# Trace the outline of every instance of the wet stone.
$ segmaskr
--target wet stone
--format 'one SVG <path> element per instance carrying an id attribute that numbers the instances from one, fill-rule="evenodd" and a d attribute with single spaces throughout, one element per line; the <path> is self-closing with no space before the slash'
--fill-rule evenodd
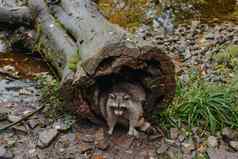
<path id="1" fill-rule="evenodd" d="M 150 140 L 148 141 L 154 141 L 160 139 L 162 136 L 160 134 L 156 134 L 154 135 L 150 135 L 148 139 Z"/>
<path id="2" fill-rule="evenodd" d="M 109 140 L 105 138 L 105 134 L 103 129 L 100 129 L 96 131 L 95 138 L 95 144 L 98 149 L 105 150 L 109 147 Z"/>
<path id="3" fill-rule="evenodd" d="M 166 152 L 168 150 L 169 146 L 169 145 L 164 143 L 157 149 L 156 153 L 157 151 L 157 154 L 162 154 Z"/>
<path id="4" fill-rule="evenodd" d="M 13 154 L 9 151 L 3 146 L 1 144 L 0 149 L 0 158 L 3 159 L 9 159 L 13 158 Z"/>
<path id="5" fill-rule="evenodd" d="M 238 158 L 238 154 L 236 153 L 229 152 L 223 149 L 208 149 L 207 154 L 208 152 L 209 159 L 236 159 Z"/>
<path id="6" fill-rule="evenodd" d="M 238 141 L 230 141 L 230 143 L 229 143 L 231 147 L 237 151 L 238 151 Z"/>
<path id="7" fill-rule="evenodd" d="M 6 43 L 2 40 L 0 38 L 0 53 L 5 52 L 7 51 L 7 47 Z"/>
<path id="8" fill-rule="evenodd" d="M 174 140 L 169 139 L 165 139 L 165 142 L 172 145 L 176 143 L 176 141 Z"/>
<path id="9" fill-rule="evenodd" d="M 24 95 L 29 96 L 33 94 L 32 90 L 28 90 L 28 89 L 23 88 L 19 90 L 19 95 Z"/>
<path id="10" fill-rule="evenodd" d="M 38 125 L 39 124 L 36 120 L 32 119 L 28 121 L 28 126 L 32 129 L 36 128 Z"/>
<path id="11" fill-rule="evenodd" d="M 183 154 L 179 149 L 172 147 L 171 147 L 167 150 L 168 158 L 171 159 L 183 159 Z M 162 158 L 160 159 L 164 159 L 166 158 Z"/>
<path id="12" fill-rule="evenodd" d="M 82 137 L 82 141 L 85 142 L 90 143 L 94 142 L 95 138 L 93 135 L 87 135 L 89 134 L 85 135 Z"/>
<path id="13" fill-rule="evenodd" d="M 95 144 L 97 148 L 101 150 L 105 150 L 109 148 L 110 145 L 109 140 L 107 140 L 103 139 L 105 140 L 96 141 Z"/>
<path id="14" fill-rule="evenodd" d="M 191 153 L 195 148 L 195 145 L 192 143 L 182 143 L 183 152 L 187 154 L 187 153 Z"/>
<path id="15" fill-rule="evenodd" d="M 56 121 L 53 125 L 54 128 L 60 131 L 66 131 L 70 129 L 72 125 L 73 121 L 71 124 L 71 122 L 67 122 L 62 119 L 60 119 Z"/>
<path id="16" fill-rule="evenodd" d="M 40 148 L 44 148 L 48 146 L 49 146 L 49 145 L 54 139 L 58 134 L 58 131 L 55 129 L 47 129 L 49 130 L 45 130 L 39 133 L 39 136 L 38 145 Z"/>
<path id="17" fill-rule="evenodd" d="M 130 148 L 134 141 L 134 138 L 129 138 L 125 136 L 118 138 L 112 138 L 113 144 L 119 146 L 119 147 L 123 147 L 125 149 L 130 149 Z"/>
<path id="18" fill-rule="evenodd" d="M 8 119 L 9 110 L 8 109 L 0 108 L 0 121 L 3 121 Z"/>
<path id="19" fill-rule="evenodd" d="M 181 142 L 183 142 L 185 140 L 185 136 L 183 135 L 179 135 L 178 137 L 178 141 Z"/>
<path id="20" fill-rule="evenodd" d="M 178 137 L 179 133 L 179 132 L 178 128 L 171 128 L 170 131 L 170 138 L 172 139 L 176 139 Z"/>
<path id="21" fill-rule="evenodd" d="M 8 116 L 8 120 L 11 122 L 16 122 L 20 120 L 22 118 L 20 117 L 15 115 L 9 114 Z"/>
<path id="22" fill-rule="evenodd" d="M 106 139 L 105 138 L 105 134 L 103 128 L 101 128 L 97 130 L 95 136 L 95 140 L 98 141 Z"/>
<path id="23" fill-rule="evenodd" d="M 214 136 L 209 136 L 208 139 L 208 146 L 211 147 L 217 147 L 218 145 L 218 141 L 216 137 Z"/>
<path id="24" fill-rule="evenodd" d="M 86 152 L 92 150 L 92 146 L 90 144 L 86 143 L 81 143 L 79 146 L 79 150 L 81 154 Z"/>
<path id="25" fill-rule="evenodd" d="M 18 132 L 25 133 L 27 133 L 27 131 L 25 127 L 23 126 L 14 126 L 13 129 Z"/>
<path id="26" fill-rule="evenodd" d="M 10 65 L 7 65 L 3 67 L 3 71 L 4 70 L 8 72 L 15 72 L 15 67 Z"/>
<path id="27" fill-rule="evenodd" d="M 221 133 L 223 134 L 221 135 L 227 138 L 233 138 L 233 130 L 231 128 L 225 127 L 227 128 L 223 128 Z"/>

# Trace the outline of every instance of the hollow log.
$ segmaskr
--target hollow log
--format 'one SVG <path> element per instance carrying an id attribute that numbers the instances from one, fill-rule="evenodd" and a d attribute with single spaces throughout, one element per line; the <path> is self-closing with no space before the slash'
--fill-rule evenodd
<path id="1" fill-rule="evenodd" d="M 89 0 L 61 0 L 60 4 L 54 5 L 46 4 L 45 0 L 30 0 L 30 7 L 38 16 L 35 23 L 40 33 L 39 40 L 41 50 L 52 63 L 62 80 L 61 87 L 62 93 L 68 106 L 81 117 L 85 117 L 95 121 L 97 120 L 97 116 L 100 116 L 99 101 L 100 94 L 119 82 L 124 81 L 140 84 L 146 90 L 146 100 L 143 106 L 146 118 L 150 119 L 153 112 L 158 112 L 168 104 L 174 96 L 175 90 L 175 77 L 174 66 L 169 57 L 158 48 L 126 31 L 118 26 L 109 22 L 100 12 L 94 2 Z M 78 61 L 76 71 L 72 71 L 69 67 L 70 59 L 78 52 L 80 56 L 80 61 Z"/>

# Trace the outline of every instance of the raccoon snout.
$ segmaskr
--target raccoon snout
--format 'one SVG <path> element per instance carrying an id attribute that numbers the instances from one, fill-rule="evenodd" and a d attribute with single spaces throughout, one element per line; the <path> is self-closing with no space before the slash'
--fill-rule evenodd
<path id="1" fill-rule="evenodd" d="M 114 110 L 115 115 L 119 116 L 123 115 L 124 112 L 121 110 Z"/>

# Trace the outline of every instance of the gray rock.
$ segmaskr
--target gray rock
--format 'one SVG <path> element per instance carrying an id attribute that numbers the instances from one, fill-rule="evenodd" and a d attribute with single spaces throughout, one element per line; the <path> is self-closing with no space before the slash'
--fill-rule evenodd
<path id="1" fill-rule="evenodd" d="M 90 144 L 86 143 L 82 143 L 79 145 L 79 149 L 80 153 L 84 153 L 88 151 L 92 150 L 92 146 Z"/>
<path id="2" fill-rule="evenodd" d="M 231 147 L 235 149 L 237 152 L 238 150 L 238 141 L 230 141 L 230 143 L 229 143 Z"/>
<path id="3" fill-rule="evenodd" d="M 18 132 L 25 133 L 27 133 L 27 131 L 25 127 L 20 125 L 21 126 L 14 126 L 13 129 Z"/>
<path id="4" fill-rule="evenodd" d="M 3 121 L 8 119 L 8 115 L 10 111 L 9 109 L 1 108 L 0 109 L 0 121 Z"/>
<path id="5" fill-rule="evenodd" d="M 194 138 L 194 142 L 198 143 L 196 144 L 201 144 L 202 142 L 202 138 L 198 135 L 194 135 L 193 138 Z"/>
<path id="6" fill-rule="evenodd" d="M 150 140 L 148 141 L 153 141 L 157 140 L 162 137 L 160 134 L 153 134 L 155 135 L 150 135 L 148 139 Z"/>
<path id="7" fill-rule="evenodd" d="M 7 151 L 4 147 L 5 146 L 0 146 L 0 157 L 5 157 L 5 155 Z"/>
<path id="8" fill-rule="evenodd" d="M 208 146 L 211 147 L 217 147 L 218 145 L 218 141 L 216 137 L 214 136 L 209 136 L 208 139 Z"/>
<path id="9" fill-rule="evenodd" d="M 182 82 L 186 84 L 187 83 L 189 82 L 189 77 L 188 73 L 184 73 L 179 77 Z"/>
<path id="10" fill-rule="evenodd" d="M 39 133 L 39 136 L 38 145 L 40 148 L 44 148 L 48 146 L 54 139 L 58 134 L 58 131 L 55 129 L 49 129 L 45 130 Z"/>
<path id="11" fill-rule="evenodd" d="M 171 128 L 170 131 L 170 138 L 174 140 L 175 138 L 176 140 L 179 134 L 179 132 L 178 128 Z"/>
<path id="12" fill-rule="evenodd" d="M 106 139 L 105 138 L 105 134 L 103 128 L 101 128 L 97 130 L 95 134 L 95 140 L 97 141 Z"/>
<path id="13" fill-rule="evenodd" d="M 191 143 L 182 143 L 183 149 L 184 154 L 185 153 L 189 153 L 195 149 L 195 145 Z"/>
<path id="14" fill-rule="evenodd" d="M 194 20 L 192 20 L 191 23 L 191 27 L 194 29 L 196 29 L 200 23 L 200 21 Z"/>
<path id="15" fill-rule="evenodd" d="M 88 135 L 84 135 L 82 139 L 83 142 L 90 143 L 94 142 L 95 138 L 93 135 L 86 134 Z"/>
<path id="16" fill-rule="evenodd" d="M 234 37 L 232 42 L 235 44 L 238 44 L 238 37 L 236 36 Z"/>
<path id="17" fill-rule="evenodd" d="M 171 145 L 177 144 L 176 143 L 176 141 L 175 140 L 167 139 L 166 137 L 165 142 L 167 143 Z"/>
<path id="18" fill-rule="evenodd" d="M 54 128 L 60 131 L 66 131 L 72 127 L 72 124 L 75 122 L 73 120 L 71 121 L 72 120 L 68 121 L 67 121 L 63 119 L 58 119 L 53 125 Z"/>
<path id="19" fill-rule="evenodd" d="M 222 133 L 223 136 L 231 139 L 233 138 L 233 130 L 231 128 L 225 127 L 227 128 L 223 128 L 221 133 Z"/>
<path id="20" fill-rule="evenodd" d="M 38 126 L 39 122 L 35 121 L 37 120 L 32 119 L 28 121 L 28 126 L 32 129 L 33 129 Z"/>
<path id="21" fill-rule="evenodd" d="M 0 53 L 3 53 L 7 51 L 7 46 L 5 42 L 0 39 Z"/>
<path id="22" fill-rule="evenodd" d="M 124 8 L 126 6 L 126 2 L 123 0 L 118 0 L 113 2 L 116 4 L 115 7 L 115 8 L 120 10 Z"/>
<path id="23" fill-rule="evenodd" d="M 209 159 L 238 159 L 238 154 L 236 153 L 232 153 L 227 151 L 223 149 L 208 149 L 207 154 L 208 152 Z"/>
<path id="24" fill-rule="evenodd" d="M 95 144 L 98 149 L 105 150 L 109 147 L 109 140 L 105 138 L 105 134 L 103 129 L 102 128 L 98 130 L 97 129 L 95 136 Z"/>
<path id="25" fill-rule="evenodd" d="M 9 159 L 13 158 L 13 154 L 9 151 L 3 146 L 1 144 L 0 149 L 0 159 Z"/>
<path id="26" fill-rule="evenodd" d="M 206 34 L 205 35 L 205 39 L 208 40 L 214 40 L 215 38 L 215 37 L 214 33 L 210 32 Z"/>
<path id="27" fill-rule="evenodd" d="M 179 149 L 172 147 L 170 147 L 167 151 L 167 153 L 169 157 L 169 159 L 183 159 L 183 155 L 181 151 Z M 164 159 L 166 158 L 161 158 Z"/>
<path id="28" fill-rule="evenodd" d="M 194 144 L 192 139 L 191 136 L 188 140 L 188 141 L 182 143 L 181 146 L 182 144 L 182 149 L 185 154 L 190 154 L 194 149 L 195 151 L 195 144 Z"/>
<path id="29" fill-rule="evenodd" d="M 178 136 L 178 141 L 181 142 L 183 142 L 185 140 L 185 136 L 181 134 Z"/>
<path id="30" fill-rule="evenodd" d="M 8 116 L 8 120 L 11 122 L 16 122 L 20 120 L 22 118 L 20 116 L 12 115 L 14 114 L 9 114 Z"/>
<path id="31" fill-rule="evenodd" d="M 156 153 L 157 151 L 157 154 L 162 154 L 166 152 L 168 150 L 169 146 L 169 145 L 164 143 L 157 149 Z"/>
<path id="32" fill-rule="evenodd" d="M 199 129 L 198 127 L 193 127 L 192 130 L 192 132 L 194 135 L 197 134 L 197 133 Z"/>
<path id="33" fill-rule="evenodd" d="M 142 38 L 146 37 L 147 34 L 150 28 L 150 27 L 146 25 L 141 25 L 143 26 L 139 27 L 135 34 Z"/>
<path id="34" fill-rule="evenodd" d="M 98 149 L 103 150 L 107 150 L 108 149 L 110 145 L 109 140 L 101 140 L 99 141 L 95 141 L 95 145 Z"/>

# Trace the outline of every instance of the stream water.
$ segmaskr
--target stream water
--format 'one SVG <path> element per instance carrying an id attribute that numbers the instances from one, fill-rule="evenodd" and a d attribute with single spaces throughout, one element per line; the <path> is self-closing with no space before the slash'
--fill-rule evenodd
<path id="1" fill-rule="evenodd" d="M 48 71 L 47 67 L 39 57 L 32 57 L 30 54 L 29 56 L 21 53 L 0 53 L 0 103 L 6 103 L 11 103 L 32 104 L 37 102 L 39 98 L 39 92 L 37 87 L 37 83 L 34 79 L 34 76 L 39 73 L 48 72 Z M 13 78 L 13 77 L 17 77 L 18 78 Z"/>

